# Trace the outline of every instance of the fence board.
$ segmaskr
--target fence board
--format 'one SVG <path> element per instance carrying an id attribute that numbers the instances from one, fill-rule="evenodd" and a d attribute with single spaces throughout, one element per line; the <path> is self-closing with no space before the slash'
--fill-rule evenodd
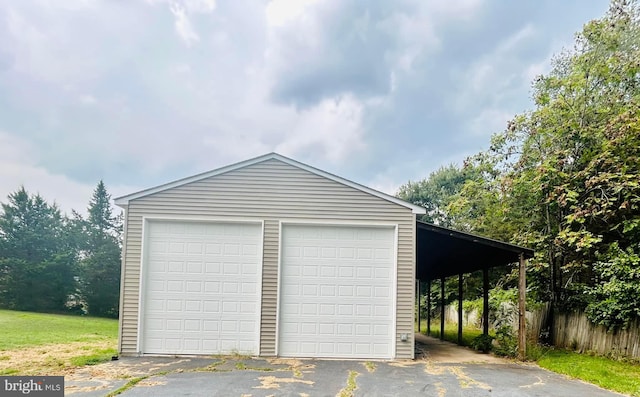
<path id="1" fill-rule="evenodd" d="M 552 335 L 552 342 L 554 346 L 569 348 L 581 352 L 591 352 L 618 357 L 640 358 L 640 322 L 634 322 L 625 330 L 620 330 L 616 332 L 607 332 L 606 327 L 593 325 L 582 311 L 572 313 L 558 313 L 554 315 Z M 544 328 L 547 324 L 550 311 L 550 304 L 548 303 L 537 309 L 527 312 L 527 337 L 530 342 L 537 343 Z M 474 310 L 463 314 L 463 325 L 480 326 L 480 313 Z M 445 313 L 445 321 L 457 322 L 457 308 L 453 305 L 447 305 Z M 500 316 L 508 316 L 517 313 L 515 305 L 502 305 Z M 515 332 L 517 324 L 517 317 L 513 316 L 510 320 Z M 492 329 L 496 324 L 490 324 Z"/>
<path id="2" fill-rule="evenodd" d="M 554 324 L 553 342 L 554 346 L 571 348 L 581 352 L 585 352 L 589 351 L 601 354 L 609 354 L 615 356 L 624 356 L 632 358 L 640 358 L 640 324 L 637 322 L 633 323 L 625 330 L 620 330 L 616 332 L 607 332 L 606 327 L 593 325 L 582 312 L 576 312 L 565 314 L 561 313 L 554 316 Z"/>

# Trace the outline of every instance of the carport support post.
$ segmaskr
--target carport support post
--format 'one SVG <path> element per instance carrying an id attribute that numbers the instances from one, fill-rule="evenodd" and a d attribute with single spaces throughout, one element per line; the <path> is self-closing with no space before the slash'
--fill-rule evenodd
<path id="1" fill-rule="evenodd" d="M 518 293 L 519 320 L 518 339 L 518 355 L 520 360 L 524 360 L 526 355 L 526 321 L 525 312 L 526 308 L 525 304 L 526 296 L 526 262 L 523 253 L 520 253 L 519 260 L 519 274 Z"/>
<path id="2" fill-rule="evenodd" d="M 483 268 L 483 333 L 486 337 L 488 335 L 489 327 L 489 293 L 488 295 L 489 285 L 488 268 Z"/>
<path id="3" fill-rule="evenodd" d="M 440 336 L 440 340 L 444 340 L 445 317 L 445 279 L 443 276 L 440 281 L 441 291 L 441 307 Z"/>
<path id="4" fill-rule="evenodd" d="M 427 335 L 431 336 L 430 335 L 431 329 L 431 320 L 430 316 L 431 312 L 431 280 L 429 277 L 427 280 L 427 288 L 426 286 L 427 294 L 426 304 L 427 320 Z"/>
<path id="5" fill-rule="evenodd" d="M 462 333 L 463 325 L 462 327 L 463 315 L 463 275 L 461 272 L 458 276 L 458 345 L 462 345 Z"/>

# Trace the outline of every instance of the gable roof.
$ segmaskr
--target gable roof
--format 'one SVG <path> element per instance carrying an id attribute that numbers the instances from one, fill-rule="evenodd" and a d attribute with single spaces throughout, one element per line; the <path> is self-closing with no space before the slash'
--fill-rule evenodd
<path id="1" fill-rule="evenodd" d="M 277 160 L 290 165 L 355 189 L 407 208 L 411 209 L 414 214 L 426 214 L 426 209 L 395 197 L 324 171 L 286 157 L 276 153 L 270 153 L 261 156 L 195 175 L 143 190 L 127 195 L 119 197 L 114 200 L 115 204 L 122 207 L 128 205 L 129 201 L 150 195 L 187 184 L 205 179 L 266 161 L 271 160 Z"/>

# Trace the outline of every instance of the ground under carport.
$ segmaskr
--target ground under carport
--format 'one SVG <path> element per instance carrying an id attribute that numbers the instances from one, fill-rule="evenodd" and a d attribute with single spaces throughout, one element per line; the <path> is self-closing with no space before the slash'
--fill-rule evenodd
<path id="1" fill-rule="evenodd" d="M 239 357 L 203 358 L 129 358 L 103 365 L 102 372 L 122 375 L 127 372 L 134 377 L 147 377 L 120 395 L 128 397 L 147 396 L 334 396 L 351 391 L 356 396 L 570 396 L 574 395 L 599 397 L 619 395 L 589 384 L 570 379 L 529 364 L 523 364 L 477 353 L 465 348 L 418 335 L 421 358 L 411 361 L 382 362 L 327 360 L 255 359 Z M 71 376 L 67 381 L 66 395 L 83 396 L 103 396 L 125 384 L 127 380 L 92 378 L 88 372 L 84 378 Z"/>

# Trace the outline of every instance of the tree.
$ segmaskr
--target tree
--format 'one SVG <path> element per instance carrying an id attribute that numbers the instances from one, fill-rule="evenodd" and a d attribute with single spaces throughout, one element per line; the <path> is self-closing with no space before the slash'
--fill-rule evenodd
<path id="1" fill-rule="evenodd" d="M 456 223 L 454 218 L 447 212 L 447 208 L 453 198 L 461 189 L 465 182 L 469 179 L 473 178 L 475 174 L 472 169 L 461 169 L 453 164 L 451 164 L 431 173 L 428 178 L 417 182 L 409 182 L 401 186 L 396 196 L 402 199 L 423 207 L 427 209 L 427 213 L 423 216 L 421 220 L 446 227 L 452 227 Z"/>
<path id="2" fill-rule="evenodd" d="M 0 297 L 2 306 L 10 309 L 41 311 L 64 311 L 69 297 L 75 292 L 75 283 L 74 276 L 77 256 L 67 238 L 67 221 L 55 205 L 50 205 L 39 195 L 31 195 L 23 188 L 9 195 L 7 204 L 2 203 L 2 213 L 0 213 Z"/>
<path id="3" fill-rule="evenodd" d="M 76 224 L 85 236 L 83 250 L 83 258 L 80 262 L 80 273 L 81 295 L 88 307 L 88 312 L 93 315 L 107 317 L 117 317 L 119 308 L 121 253 L 120 241 L 121 237 L 121 227 L 119 218 L 113 216 L 111 205 L 111 199 L 102 180 L 100 181 L 94 191 L 88 207 L 88 219 L 84 220 L 76 215 Z"/>
<path id="4" fill-rule="evenodd" d="M 613 327 L 623 326 L 638 315 L 637 310 L 627 303 L 637 301 L 632 283 L 636 282 L 636 259 L 640 237 L 640 182 L 639 164 L 640 130 L 638 126 L 640 101 L 640 21 L 637 2 L 614 0 L 604 18 L 588 22 L 577 36 L 575 48 L 556 57 L 551 72 L 536 79 L 533 86 L 535 109 L 514 118 L 505 131 L 493 137 L 490 151 L 481 154 L 500 174 L 493 189 L 494 205 L 484 206 L 475 195 L 486 201 L 488 189 L 484 187 L 469 189 L 469 184 L 462 189 L 459 197 L 466 206 L 481 209 L 468 219 L 471 226 L 476 231 L 502 202 L 505 222 L 516 226 L 512 241 L 531 246 L 537 251 L 532 264 L 532 285 L 541 299 L 549 298 L 560 308 L 586 308 L 593 321 Z M 601 301 L 613 284 L 620 293 L 609 295 L 606 306 Z"/>

